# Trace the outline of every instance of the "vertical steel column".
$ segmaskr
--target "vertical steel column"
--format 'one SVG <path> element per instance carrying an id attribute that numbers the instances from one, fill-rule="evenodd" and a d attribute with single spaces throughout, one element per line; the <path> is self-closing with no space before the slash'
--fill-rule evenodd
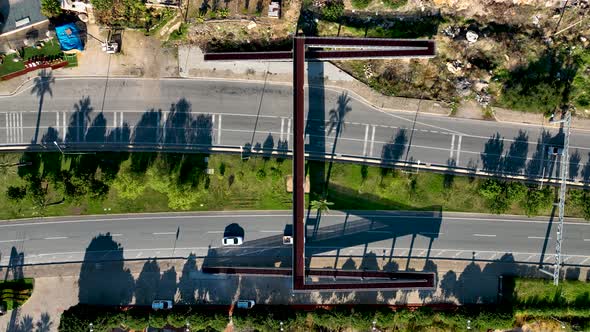
<path id="1" fill-rule="evenodd" d="M 304 288 L 305 272 L 305 216 L 304 212 L 305 200 L 305 149 L 304 94 L 305 52 L 305 39 L 301 37 L 294 37 L 293 53 L 293 112 L 294 116 L 293 137 L 294 150 L 293 161 L 293 234 L 294 241 L 293 246 L 293 289 L 295 290 Z"/>

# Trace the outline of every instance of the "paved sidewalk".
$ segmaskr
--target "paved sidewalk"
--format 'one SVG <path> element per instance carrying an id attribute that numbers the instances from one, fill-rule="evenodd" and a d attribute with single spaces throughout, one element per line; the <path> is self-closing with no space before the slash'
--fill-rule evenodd
<path id="1" fill-rule="evenodd" d="M 423 259 L 393 259 L 379 258 L 372 254 L 362 260 L 343 257 L 336 264 L 339 268 L 354 269 L 374 269 L 424 271 L 437 272 L 438 286 L 436 290 L 417 290 L 342 292 L 313 292 L 291 293 L 291 277 L 238 276 L 232 275 L 211 275 L 201 273 L 199 269 L 204 260 L 193 257 L 187 259 L 139 261 L 35 266 L 24 267 L 22 273 L 27 277 L 35 277 L 35 288 L 32 296 L 17 313 L 11 312 L 0 318 L 0 329 L 9 332 L 19 332 L 26 326 L 45 326 L 44 332 L 57 331 L 61 312 L 77 302 L 114 305 L 123 304 L 149 305 L 156 298 L 173 298 L 180 304 L 210 303 L 215 304 L 229 304 L 240 298 L 255 299 L 258 303 L 279 304 L 325 304 L 358 303 L 417 304 L 440 303 L 494 303 L 498 298 L 498 276 L 503 275 L 517 275 L 541 277 L 535 265 L 511 265 L 509 256 L 491 263 L 478 263 L 451 260 L 429 261 L 425 264 Z M 590 277 L 588 268 L 567 270 L 567 276 L 584 280 Z M 312 267 L 334 267 L 334 259 L 312 259 Z"/>
<path id="2" fill-rule="evenodd" d="M 262 82 L 266 79 L 271 82 L 292 84 L 292 62 L 233 61 L 204 62 L 202 50 L 195 46 L 181 46 L 178 51 L 179 67 L 179 73 L 181 77 L 207 77 L 256 81 Z M 376 92 L 329 62 L 306 63 L 306 79 L 308 84 L 315 85 L 321 84 L 328 88 L 335 89 L 345 89 L 356 94 L 362 100 L 368 104 L 386 111 L 402 111 L 427 113 L 446 116 L 450 114 L 450 108 L 436 101 L 384 96 Z"/>

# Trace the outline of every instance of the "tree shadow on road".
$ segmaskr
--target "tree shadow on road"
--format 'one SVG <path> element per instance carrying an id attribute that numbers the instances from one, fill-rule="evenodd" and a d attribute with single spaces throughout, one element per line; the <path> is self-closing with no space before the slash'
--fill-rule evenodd
<path id="1" fill-rule="evenodd" d="M 38 75 L 34 80 L 34 84 L 31 90 L 31 94 L 37 95 L 35 96 L 39 98 L 39 105 L 36 124 L 35 129 L 35 133 L 33 138 L 32 143 L 36 144 L 38 139 L 39 134 L 39 130 L 43 106 L 45 95 L 53 96 L 53 92 L 51 86 L 55 81 L 51 71 L 43 69 L 45 70 L 40 71 Z"/>
<path id="2" fill-rule="evenodd" d="M 80 271 L 78 286 L 79 286 L 79 302 L 86 304 L 121 305 L 129 304 L 133 298 L 134 280 L 129 269 L 125 267 L 123 251 L 121 244 L 115 241 L 110 233 L 100 234 L 92 239 L 87 247 Z"/>

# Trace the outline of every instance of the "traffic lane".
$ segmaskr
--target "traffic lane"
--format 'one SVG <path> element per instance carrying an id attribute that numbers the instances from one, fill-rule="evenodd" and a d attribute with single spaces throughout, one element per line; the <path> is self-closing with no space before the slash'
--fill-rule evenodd
<path id="1" fill-rule="evenodd" d="M 219 246 L 227 225 L 234 223 L 249 225 L 244 228 L 246 240 L 254 240 L 266 237 L 270 234 L 282 233 L 284 226 L 291 221 L 291 217 L 271 216 L 258 216 L 253 217 L 248 216 L 197 218 L 188 216 L 174 219 L 164 217 L 155 220 L 135 219 L 126 218 L 123 222 L 119 220 L 102 220 L 79 223 L 53 224 L 46 224 L 42 223 L 20 227 L 16 225 L 3 229 L 0 235 L 0 248 L 2 253 L 8 254 L 13 246 L 22 246 L 27 253 L 41 253 L 50 250 L 56 252 L 66 252 L 86 249 L 94 237 L 110 233 L 113 240 L 120 244 L 122 248 L 131 247 L 147 248 L 152 247 L 168 247 L 176 237 L 176 232 L 179 228 L 178 246 L 193 246 L 197 243 L 202 246 Z"/>
<path id="2" fill-rule="evenodd" d="M 115 241 L 122 244 L 123 249 L 129 251 L 129 258 L 157 256 L 162 257 L 170 254 L 168 251 L 172 250 L 172 240 L 175 236 L 175 231 L 169 224 L 166 229 L 162 229 L 158 232 L 152 232 L 153 237 L 144 232 L 136 239 L 129 239 L 123 234 L 119 235 L 115 233 Z M 466 235 L 461 235 L 458 239 L 452 238 L 445 241 L 444 237 L 446 233 L 444 230 L 433 243 L 430 249 L 442 255 L 448 255 L 449 251 L 453 251 L 453 255 L 466 255 L 465 252 L 474 251 L 479 254 L 487 251 L 481 247 L 482 240 L 478 238 L 491 235 L 482 233 L 475 234 L 471 234 L 472 237 L 478 237 L 477 241 L 473 241 Z M 246 229 L 246 242 L 242 249 L 247 250 L 239 254 L 243 256 L 256 252 L 263 253 L 273 249 L 273 246 L 280 245 L 281 233 L 281 229 L 275 229 L 259 230 L 260 235 L 252 232 L 252 226 Z M 371 241 L 368 247 L 352 243 L 347 243 L 343 246 L 337 245 L 328 246 L 321 244 L 322 248 L 320 253 L 338 248 L 345 250 L 353 250 L 356 252 L 363 247 L 372 250 L 385 250 L 392 246 L 390 235 L 385 239 L 378 240 L 373 233 L 369 241 Z M 201 243 L 200 240 L 196 240 L 194 236 L 187 236 L 188 243 L 184 241 L 186 232 L 182 232 L 177 245 L 178 248 L 196 248 L 200 253 L 204 253 L 205 244 L 209 239 L 209 245 L 214 248 L 220 246 L 221 234 L 220 229 L 207 232 L 211 236 L 204 239 L 201 247 L 195 247 L 195 243 Z M 433 236 L 428 236 L 424 234 L 420 234 L 414 240 L 414 246 L 409 242 L 412 237 L 411 235 L 401 236 L 396 236 L 397 243 L 395 247 L 400 249 L 413 247 L 422 251 L 428 248 L 426 242 Z M 71 258 L 82 252 L 85 246 L 80 246 L 80 251 L 72 251 L 70 247 L 65 251 L 56 250 L 48 253 L 47 247 L 44 244 L 38 253 L 39 257 L 33 259 L 51 259 L 52 256 L 56 259 L 62 259 Z M 526 259 L 535 259 L 532 255 L 540 251 L 534 250 L 526 250 L 518 251 L 512 246 L 508 245 L 500 245 L 504 248 L 493 248 L 488 252 L 504 252 L 525 253 L 532 256 Z M 403 216 L 392 223 L 401 222 L 406 223 L 413 218 L 407 216 Z M 332 224 L 345 221 L 346 217 L 342 216 L 339 218 L 333 218 Z M 463 242 L 468 242 L 473 244 L 464 248 L 454 245 Z M 375 227 L 373 231 L 382 237 L 383 230 Z M 349 216 L 347 221 L 350 227 L 355 220 L 354 217 Z M 452 244 L 451 246 L 438 246 L 438 243 L 448 242 Z M 202 233 L 202 226 L 197 226 L 195 233 Z M 287 215 L 284 219 L 285 224 L 290 223 L 290 219 Z M 308 241 L 308 246 L 312 247 L 315 245 L 314 241 Z M 150 246 L 142 246 L 137 244 L 150 242 Z M 27 254 L 35 257 L 35 253 L 27 250 Z M 231 253 L 235 250 L 224 249 L 221 251 Z M 433 220 L 422 219 L 422 222 L 430 223 Z M 550 242 L 545 248 L 551 248 L 554 246 Z M 325 221 L 331 218 L 324 218 L 322 226 L 326 226 Z M 133 230 L 129 230 L 130 234 L 137 234 Z M 447 234 L 462 233 L 452 231 Z M 367 217 L 371 220 L 379 217 Z M 509 229 L 508 231 L 509 235 L 513 231 Z M 568 254 L 576 254 L 569 251 L 568 249 Z M 460 218 L 461 222 L 466 222 Z M 465 227 L 460 225 L 460 229 Z M 511 245 L 514 241 L 509 241 Z M 28 243 L 26 247 L 31 247 Z M 3 251 L 7 253 L 10 251 Z M 106 233 L 105 229 L 102 230 Z M 572 243 L 572 241 L 566 243 Z"/>

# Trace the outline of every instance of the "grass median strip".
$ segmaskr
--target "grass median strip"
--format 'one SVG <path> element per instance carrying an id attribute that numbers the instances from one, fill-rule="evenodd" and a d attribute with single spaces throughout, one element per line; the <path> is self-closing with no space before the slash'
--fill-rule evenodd
<path id="1" fill-rule="evenodd" d="M 0 163 L 8 166 L 0 168 L 0 190 L 5 195 L 0 201 L 0 218 L 116 213 L 183 211 L 243 210 L 282 210 L 291 208 L 292 194 L 287 191 L 287 180 L 291 173 L 291 161 L 276 158 L 254 157 L 244 160 L 234 155 L 219 155 L 98 152 L 90 155 L 65 156 L 59 153 L 1 154 Z M 423 172 L 412 174 L 390 169 L 352 164 L 308 161 L 306 168 L 311 192 L 305 196 L 308 201 L 324 200 L 330 204 L 330 208 L 338 210 L 381 210 L 450 211 L 544 215 L 551 213 L 555 189 L 548 187 L 541 189 L 521 184 Z M 585 216 L 590 210 L 590 195 L 586 192 L 571 189 L 568 199 L 567 216 Z"/>

